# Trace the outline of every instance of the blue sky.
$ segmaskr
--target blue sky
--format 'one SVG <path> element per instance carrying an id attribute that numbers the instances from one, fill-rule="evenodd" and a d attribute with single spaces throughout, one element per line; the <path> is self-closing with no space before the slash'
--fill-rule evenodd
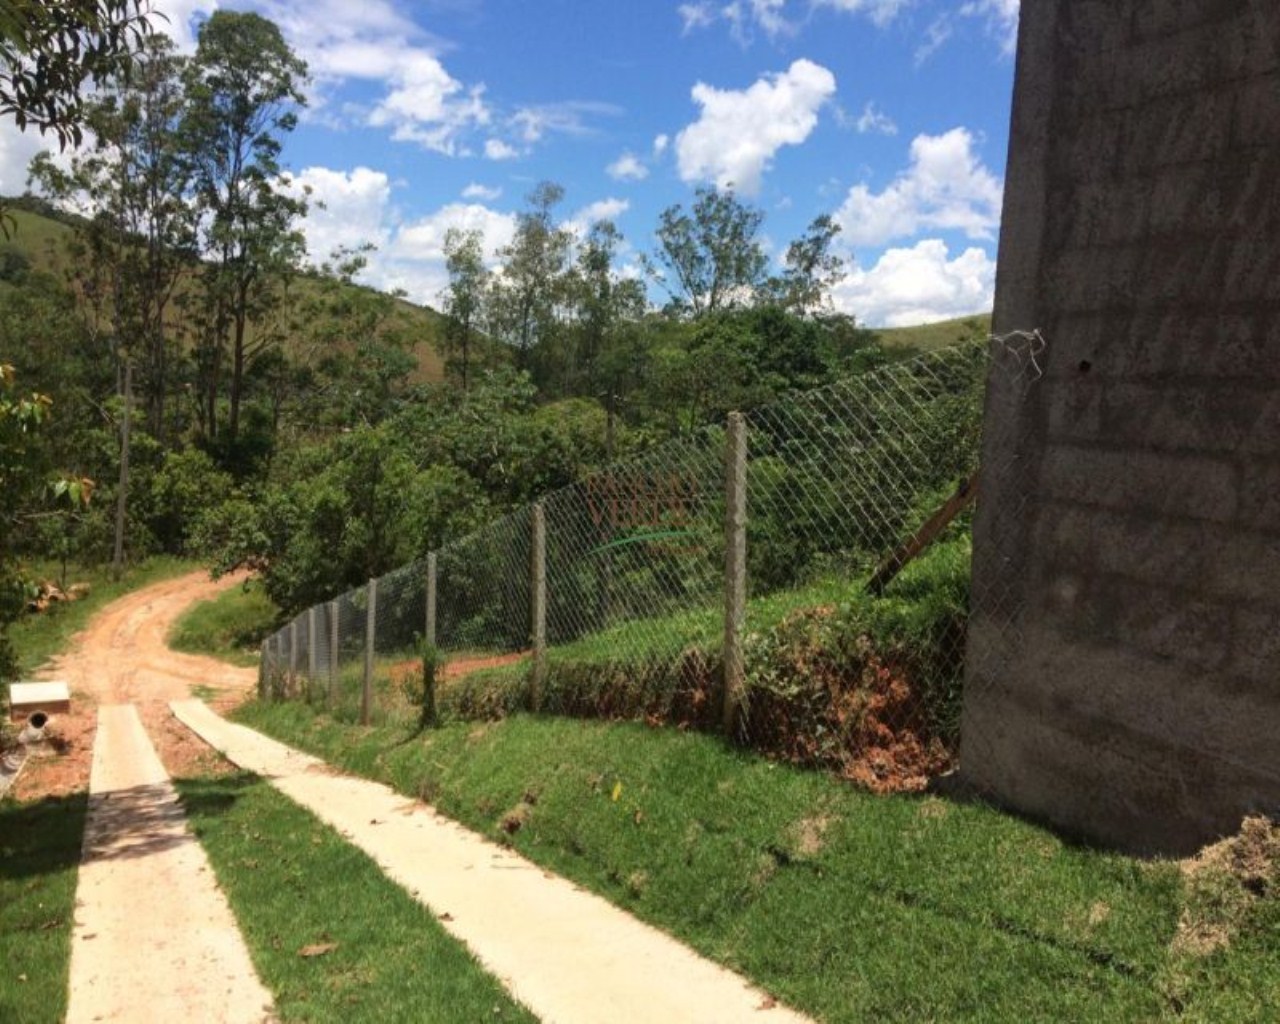
<path id="1" fill-rule="evenodd" d="M 820 212 L 837 216 L 848 271 L 836 294 L 838 306 L 872 325 L 922 322 L 991 308 L 1019 0 L 328 0 L 157 0 L 180 47 L 190 49 L 198 21 L 217 8 L 252 9 L 274 19 L 311 68 L 310 105 L 285 150 L 284 163 L 326 208 L 313 210 L 305 229 L 317 260 L 339 243 L 378 245 L 366 280 L 434 304 L 445 280 L 440 247 L 448 226 L 481 227 L 492 250 L 509 240 L 515 213 L 535 183 L 550 178 L 566 188 L 563 218 L 579 228 L 600 215 L 613 218 L 630 244 L 623 261 L 633 273 L 636 252 L 650 250 L 659 212 L 706 182 L 729 183 L 766 212 L 764 232 L 776 255 Z M 15 191 L 37 141 L 0 133 L 0 190 Z"/>

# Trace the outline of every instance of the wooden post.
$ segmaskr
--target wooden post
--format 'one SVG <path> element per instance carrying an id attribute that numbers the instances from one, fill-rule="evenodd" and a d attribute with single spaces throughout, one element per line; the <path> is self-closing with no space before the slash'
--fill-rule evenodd
<path id="1" fill-rule="evenodd" d="M 339 679 L 340 601 L 336 599 L 330 603 L 329 660 L 329 704 L 332 708 Z"/>
<path id="2" fill-rule="evenodd" d="M 437 555 L 434 551 L 428 553 L 427 560 L 425 628 L 424 637 L 426 645 L 430 648 L 434 649 L 436 645 L 437 615 Z"/>
<path id="3" fill-rule="evenodd" d="M 742 629 L 745 618 L 747 572 L 746 562 L 747 433 L 745 420 L 741 413 L 734 412 L 729 415 L 726 451 L 726 512 L 725 535 L 726 546 L 724 640 L 724 692 L 723 721 L 726 735 L 734 736 L 742 710 L 745 672 L 741 642 Z"/>
<path id="4" fill-rule="evenodd" d="M 367 605 L 364 667 L 361 706 L 360 723 L 367 726 L 370 722 L 372 701 L 372 689 L 376 634 L 376 607 L 377 579 L 370 579 L 367 588 Z"/>
<path id="5" fill-rule="evenodd" d="M 260 701 L 265 701 L 267 697 L 267 681 L 269 669 L 268 662 L 269 640 L 264 640 L 261 645 L 258 684 L 258 695 Z"/>
<path id="6" fill-rule="evenodd" d="M 546 669 L 546 531 L 544 506 L 540 502 L 533 505 L 531 557 L 531 635 L 533 654 L 531 701 L 534 711 L 540 708 Z"/>

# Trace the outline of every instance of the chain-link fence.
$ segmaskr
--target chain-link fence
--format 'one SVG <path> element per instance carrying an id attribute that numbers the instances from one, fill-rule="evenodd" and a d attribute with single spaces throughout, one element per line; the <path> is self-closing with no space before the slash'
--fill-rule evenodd
<path id="1" fill-rule="evenodd" d="M 915 788 L 953 764 L 958 750 L 970 592 L 970 519 L 976 494 L 1009 490 L 1004 467 L 978 467 L 986 379 L 993 359 L 1018 385 L 996 389 L 1001 400 L 1022 401 L 1036 374 L 1038 335 L 949 348 L 780 402 L 610 466 L 369 585 L 302 614 L 263 646 L 263 694 L 308 699 L 354 721 L 410 720 L 428 714 L 484 719 L 522 710 L 595 717 L 637 718 L 729 732 L 771 756 L 832 769 L 875 789 Z"/>

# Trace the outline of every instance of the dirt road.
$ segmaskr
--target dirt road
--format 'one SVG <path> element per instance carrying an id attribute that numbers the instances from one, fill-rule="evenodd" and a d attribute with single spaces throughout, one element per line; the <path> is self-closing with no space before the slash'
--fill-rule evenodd
<path id="1" fill-rule="evenodd" d="M 73 641 L 70 651 L 42 668 L 39 678 L 67 681 L 73 696 L 71 715 L 59 716 L 52 728 L 61 757 L 32 759 L 15 785 L 14 795 L 26 801 L 48 795 L 64 795 L 88 789 L 98 705 L 134 703 L 170 774 L 192 774 L 184 769 L 211 770 L 219 760 L 207 747 L 174 722 L 168 710 L 168 701 L 187 698 L 196 690 L 220 711 L 240 701 L 256 685 L 256 670 L 232 667 L 215 659 L 170 651 L 164 641 L 174 621 L 192 605 L 243 583 L 243 575 L 230 576 L 213 583 L 204 572 L 195 572 L 156 584 L 122 598 L 103 609 Z"/>

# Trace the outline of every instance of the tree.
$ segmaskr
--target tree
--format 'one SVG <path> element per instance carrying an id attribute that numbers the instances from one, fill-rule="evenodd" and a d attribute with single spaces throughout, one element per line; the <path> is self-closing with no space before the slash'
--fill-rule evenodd
<path id="1" fill-rule="evenodd" d="M 563 187 L 551 182 L 541 182 L 527 197 L 528 208 L 518 215 L 515 238 L 498 253 L 504 261 L 502 273 L 494 278 L 491 294 L 493 305 L 491 321 L 516 352 L 516 366 L 528 371 L 535 348 L 550 341 L 557 327 L 557 309 L 562 297 L 572 237 L 568 231 L 554 225 L 554 210 L 564 196 Z"/>
<path id="2" fill-rule="evenodd" d="M 0 116 L 10 116 L 21 130 L 31 127 L 57 137 L 60 149 L 83 142 L 84 93 L 87 83 L 102 83 L 128 69 L 132 52 L 151 34 L 148 2 L 141 0 L 8 0 L 0 10 Z"/>
<path id="3" fill-rule="evenodd" d="M 801 237 L 790 244 L 784 257 L 785 269 L 775 286 L 779 303 L 785 309 L 802 317 L 816 314 L 830 308 L 830 292 L 842 275 L 844 266 L 840 257 L 831 251 L 832 244 L 842 228 L 829 214 L 822 214 L 812 222 Z"/>
<path id="4" fill-rule="evenodd" d="M 176 285 L 195 265 L 196 215 L 186 196 L 190 182 L 190 162 L 176 143 L 176 132 L 184 106 L 180 77 L 182 62 L 166 37 L 154 36 L 137 57 L 129 80 L 114 79 L 86 105 L 85 116 L 94 138 L 93 148 L 72 158 L 65 172 L 43 153 L 32 163 L 32 176 L 49 196 L 65 205 L 93 211 L 93 217 L 76 226 L 72 240 L 81 258 L 71 261 L 78 273 L 92 272 L 96 281 L 80 293 L 96 292 L 103 299 L 116 361 L 127 359 L 139 368 L 148 431 L 163 443 L 166 432 L 166 403 L 177 353 L 169 322 Z"/>
<path id="5" fill-rule="evenodd" d="M 303 238 L 293 225 L 305 212 L 306 203 L 282 189 L 279 159 L 283 138 L 296 124 L 295 108 L 305 103 L 306 64 L 293 53 L 275 24 L 255 14 L 218 11 L 201 26 L 196 53 L 185 74 L 187 113 L 182 126 L 183 140 L 193 159 L 196 201 L 204 222 L 203 239 L 207 264 L 201 362 L 203 378 L 205 429 L 211 437 L 217 434 L 217 403 L 225 354 L 230 353 L 228 440 L 233 447 L 238 438 L 245 371 L 277 339 L 267 332 L 250 338 L 249 326 L 260 321 L 277 304 L 279 287 L 301 258 Z"/>
<path id="6" fill-rule="evenodd" d="M 765 282 L 766 257 L 757 237 L 763 218 L 763 212 L 745 204 L 729 189 L 705 186 L 698 189 L 692 209 L 688 213 L 680 203 L 663 210 L 657 234 L 658 250 L 644 261 L 651 276 L 671 297 L 671 311 L 677 315 L 698 318 L 717 311 L 754 305 Z"/>
<path id="7" fill-rule="evenodd" d="M 476 326 L 481 317 L 483 301 L 488 289 L 488 272 L 484 265 L 482 241 L 483 237 L 479 230 L 465 231 L 451 227 L 445 234 L 444 250 L 450 283 L 444 294 L 444 308 L 447 318 L 444 337 L 447 348 L 460 357 L 460 372 L 463 392 L 468 391 L 471 346 Z"/>

